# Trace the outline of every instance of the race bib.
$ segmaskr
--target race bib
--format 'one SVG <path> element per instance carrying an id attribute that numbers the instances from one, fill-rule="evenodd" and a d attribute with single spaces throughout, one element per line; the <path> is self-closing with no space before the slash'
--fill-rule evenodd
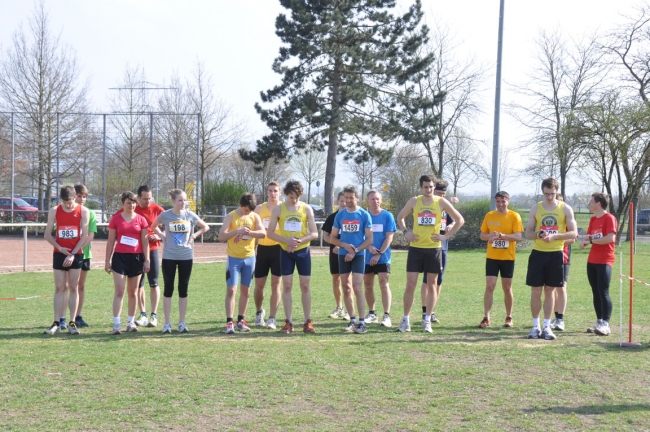
<path id="1" fill-rule="evenodd" d="M 492 247 L 495 249 L 507 249 L 509 246 L 509 241 L 507 240 L 497 239 L 492 242 Z"/>
<path id="2" fill-rule="evenodd" d="M 599 239 L 603 237 L 603 235 L 600 231 L 599 233 L 595 233 L 591 235 L 592 237 L 592 239 Z"/>
<path id="3" fill-rule="evenodd" d="M 264 220 L 263 218 L 263 226 L 266 228 L 264 229 L 268 229 L 270 221 L 270 219 L 269 218 L 265 218 Z"/>
<path id="4" fill-rule="evenodd" d="M 425 213 L 419 213 L 417 217 L 418 225 L 423 226 L 434 226 L 436 223 L 436 214 L 434 213 L 427 212 Z"/>
<path id="5" fill-rule="evenodd" d="M 340 231 L 347 233 L 356 233 L 360 232 L 360 221 L 356 220 L 344 220 L 342 223 L 342 230 Z"/>
<path id="6" fill-rule="evenodd" d="M 373 224 L 372 227 L 372 232 L 384 232 L 384 228 L 383 224 Z"/>
<path id="7" fill-rule="evenodd" d="M 244 237 L 243 235 L 241 239 L 244 240 L 251 240 L 252 238 L 251 236 L 245 235 Z"/>
<path id="8" fill-rule="evenodd" d="M 302 222 L 298 221 L 285 221 L 284 225 L 284 229 L 285 231 L 294 232 L 301 232 L 302 230 Z"/>
<path id="9" fill-rule="evenodd" d="M 540 231 L 544 232 L 548 235 L 554 234 L 558 234 L 559 232 L 558 227 L 556 226 L 541 226 Z"/>
<path id="10" fill-rule="evenodd" d="M 189 221 L 183 220 L 175 220 L 177 221 L 170 222 L 169 226 L 170 230 L 170 232 L 175 233 L 186 233 L 190 232 L 190 225 Z"/>
<path id="11" fill-rule="evenodd" d="M 445 232 L 447 228 L 447 224 L 445 219 L 444 218 L 441 222 L 441 226 L 440 228 L 441 232 Z"/>
<path id="12" fill-rule="evenodd" d="M 138 245 L 138 239 L 133 238 L 126 236 L 122 235 L 120 239 L 120 243 L 128 246 L 135 247 Z"/>
<path id="13" fill-rule="evenodd" d="M 79 237 L 79 234 L 78 227 L 72 226 L 63 226 L 58 228 L 58 237 L 61 239 L 74 239 Z"/>

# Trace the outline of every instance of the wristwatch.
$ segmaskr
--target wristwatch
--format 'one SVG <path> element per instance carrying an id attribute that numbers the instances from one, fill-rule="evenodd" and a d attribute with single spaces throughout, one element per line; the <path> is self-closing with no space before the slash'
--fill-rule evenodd
<path id="1" fill-rule="evenodd" d="M 405 234 L 410 230 L 406 229 L 405 229 L 401 232 L 404 234 Z"/>
<path id="2" fill-rule="evenodd" d="M 356 253 L 358 253 L 360 251 L 356 248 L 358 247 L 354 247 L 355 254 Z"/>
<path id="3" fill-rule="evenodd" d="M 589 243 L 592 244 L 593 244 L 591 236 L 589 239 Z"/>

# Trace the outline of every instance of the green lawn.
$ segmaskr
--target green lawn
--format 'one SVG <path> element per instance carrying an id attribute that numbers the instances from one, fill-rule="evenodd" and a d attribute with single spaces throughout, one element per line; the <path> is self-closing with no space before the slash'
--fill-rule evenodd
<path id="1" fill-rule="evenodd" d="M 492 328 L 481 330 L 476 327 L 483 316 L 484 256 L 483 251 L 452 251 L 441 298 L 436 311 L 441 321 L 430 336 L 419 331 L 419 293 L 412 316 L 413 333 L 399 334 L 372 324 L 367 335 L 341 334 L 343 323 L 326 317 L 334 306 L 325 257 L 314 258 L 313 307 L 316 335 L 287 335 L 260 329 L 247 334 L 224 335 L 224 264 L 194 265 L 187 323 L 192 333 L 161 336 L 161 327 L 119 336 L 110 336 L 112 285 L 110 277 L 98 269 L 91 272 L 85 319 L 92 325 L 76 338 L 68 335 L 44 336 L 41 331 L 51 322 L 51 299 L 0 301 L 4 324 L 0 329 L 0 364 L 2 375 L 0 430 L 15 430 L 327 430 L 648 430 L 650 410 L 650 350 L 646 347 L 650 334 L 650 288 L 636 285 L 634 339 L 643 342 L 644 348 L 618 348 L 619 278 L 612 280 L 614 334 L 607 338 L 586 334 L 584 329 L 595 320 L 585 273 L 586 252 L 575 250 L 569 286 L 569 304 L 566 316 L 567 330 L 552 342 L 525 339 L 530 327 L 529 288 L 523 285 L 528 251 L 520 251 L 515 278 L 515 329 L 500 328 L 504 315 L 502 293 L 496 292 Z M 51 273 L 0 275 L 0 297 L 51 296 L 53 282 Z M 405 253 L 395 254 L 391 285 L 394 293 L 393 322 L 398 323 L 402 313 Z M 650 281 L 650 246 L 638 245 L 636 276 Z M 294 301 L 294 317 L 302 317 L 298 295 Z M 254 321 L 253 298 L 248 321 Z"/>

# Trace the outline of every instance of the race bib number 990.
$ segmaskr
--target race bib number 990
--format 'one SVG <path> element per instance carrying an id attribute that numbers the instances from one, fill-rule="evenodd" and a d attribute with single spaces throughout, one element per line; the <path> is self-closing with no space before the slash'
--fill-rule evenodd
<path id="1" fill-rule="evenodd" d="M 417 218 L 418 224 L 418 225 L 423 226 L 434 226 L 436 222 L 436 214 L 432 213 L 419 213 Z"/>
<path id="2" fill-rule="evenodd" d="M 509 246 L 509 242 L 508 240 L 496 239 L 498 240 L 494 240 L 492 244 L 492 247 L 496 249 L 507 249 Z"/>
<path id="3" fill-rule="evenodd" d="M 356 233 L 360 232 L 360 222 L 357 220 L 344 220 L 342 223 L 342 232 L 349 233 Z"/>

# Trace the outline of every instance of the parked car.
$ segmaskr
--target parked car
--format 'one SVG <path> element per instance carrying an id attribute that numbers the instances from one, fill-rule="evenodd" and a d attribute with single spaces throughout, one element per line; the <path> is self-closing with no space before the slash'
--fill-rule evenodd
<path id="1" fill-rule="evenodd" d="M 650 231 L 650 209 L 643 209 L 638 211 L 637 215 L 636 226 L 637 233 L 643 234 L 647 231 Z"/>
<path id="2" fill-rule="evenodd" d="M 324 209 L 318 205 L 310 204 L 313 210 L 315 219 L 316 218 L 325 218 L 326 216 Z"/>
<path id="3" fill-rule="evenodd" d="M 38 218 L 38 208 L 31 205 L 21 198 L 13 198 L 14 214 L 15 220 L 22 222 L 23 221 L 27 221 L 36 222 Z M 0 197 L 0 209 L 2 209 L 6 215 L 11 213 L 12 198 L 8 197 Z"/>
<path id="4" fill-rule="evenodd" d="M 38 197 L 32 196 L 23 196 L 19 198 L 25 201 L 30 205 L 33 207 L 38 207 Z M 50 203 L 50 208 L 56 206 L 58 203 L 58 198 L 55 196 L 51 196 Z"/>

